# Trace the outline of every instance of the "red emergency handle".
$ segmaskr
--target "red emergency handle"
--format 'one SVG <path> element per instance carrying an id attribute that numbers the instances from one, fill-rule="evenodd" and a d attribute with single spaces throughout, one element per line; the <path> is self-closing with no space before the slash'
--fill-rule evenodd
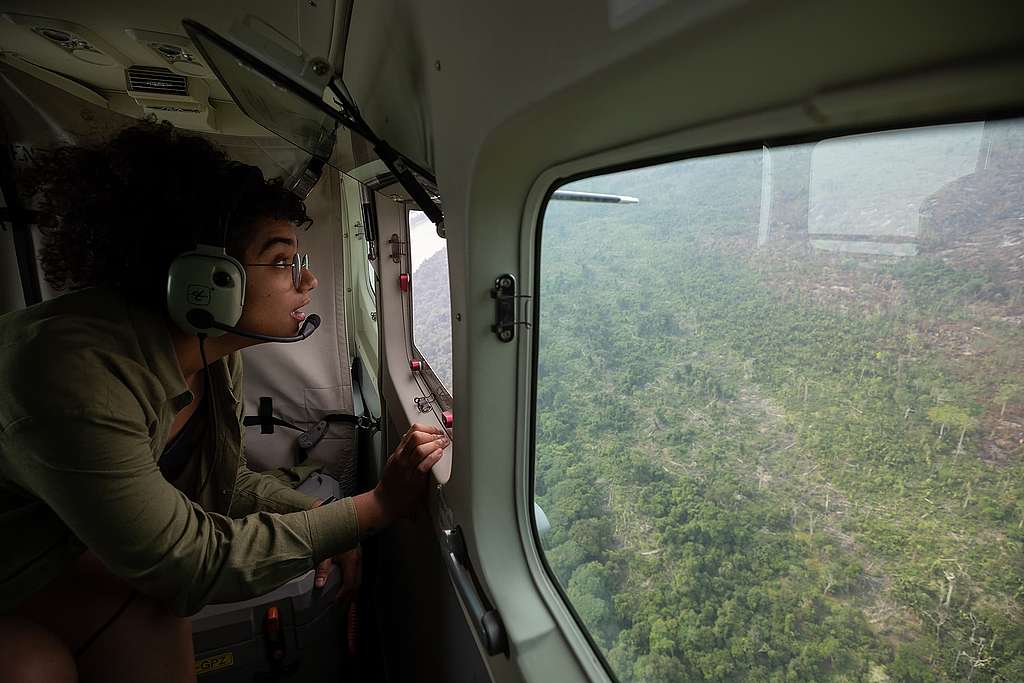
<path id="1" fill-rule="evenodd" d="M 265 619 L 266 632 L 270 635 L 276 635 L 280 630 L 280 620 L 278 608 L 275 605 L 266 610 Z"/>
<path id="2" fill-rule="evenodd" d="M 284 639 L 281 630 L 281 626 L 279 612 L 277 606 L 273 606 L 267 609 L 264 619 L 265 637 L 269 656 L 272 661 L 283 661 L 286 655 Z"/>
<path id="3" fill-rule="evenodd" d="M 399 282 L 401 291 L 405 292 L 409 291 L 411 279 L 410 275 L 406 273 L 400 274 Z"/>
<path id="4" fill-rule="evenodd" d="M 453 428 L 453 413 L 450 411 L 445 411 L 442 413 L 444 428 Z"/>

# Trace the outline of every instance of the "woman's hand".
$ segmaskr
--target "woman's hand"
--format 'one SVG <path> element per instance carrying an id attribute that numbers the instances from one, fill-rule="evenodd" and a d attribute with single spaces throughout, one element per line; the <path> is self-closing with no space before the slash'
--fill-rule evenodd
<path id="1" fill-rule="evenodd" d="M 342 573 L 342 584 L 336 597 L 339 601 L 346 602 L 354 600 L 358 593 L 362 578 L 361 545 L 330 558 L 324 560 L 317 566 L 315 576 L 315 588 L 321 588 L 325 586 L 331 570 L 332 564 L 337 564 Z M 315 498 L 311 507 L 316 508 L 324 503 L 321 499 Z"/>
<path id="2" fill-rule="evenodd" d="M 362 580 L 361 547 L 357 546 L 345 552 L 325 560 L 318 565 L 315 576 L 315 585 L 318 589 L 325 586 L 333 564 L 338 566 L 342 575 L 342 583 L 336 598 L 342 602 L 349 602 L 356 598 Z"/>
<path id="3" fill-rule="evenodd" d="M 414 423 L 402 438 L 398 446 L 388 459 L 378 485 L 372 490 L 353 497 L 356 513 L 357 523 L 361 537 L 371 535 L 379 529 L 389 525 L 399 518 L 408 516 L 425 497 L 429 471 L 442 457 L 444 448 L 450 443 L 440 428 Z"/>
<path id="4" fill-rule="evenodd" d="M 450 442 L 439 427 L 414 424 L 402 438 L 398 446 L 388 459 L 380 481 L 374 490 L 354 497 L 358 525 L 362 534 L 366 536 L 402 517 L 408 516 L 425 497 L 429 471 L 440 459 Z M 358 547 L 323 561 L 317 567 L 315 584 L 318 588 L 325 585 L 332 563 L 339 565 L 343 573 L 343 583 L 338 598 L 353 598 L 361 582 L 361 551 Z M 322 501 L 316 498 L 312 507 L 318 507 Z"/>
<path id="5" fill-rule="evenodd" d="M 444 448 L 451 443 L 439 427 L 413 424 L 403 437 L 385 465 L 381 480 L 373 492 L 384 514 L 386 524 L 410 514 L 426 494 L 426 484 L 430 470 L 442 457 Z"/>

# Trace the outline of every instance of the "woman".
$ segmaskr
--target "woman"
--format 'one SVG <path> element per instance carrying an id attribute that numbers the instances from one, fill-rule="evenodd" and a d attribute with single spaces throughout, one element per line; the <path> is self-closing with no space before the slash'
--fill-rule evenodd
<path id="1" fill-rule="evenodd" d="M 0 319 L 0 534 L 6 550 L 0 555 L 0 660 L 13 680 L 193 680 L 191 630 L 185 618 L 207 603 L 239 600 L 261 594 L 354 547 L 362 538 L 406 513 L 423 497 L 429 471 L 448 442 L 438 429 L 414 425 L 388 460 L 381 482 L 373 491 L 322 506 L 276 480 L 248 470 L 241 451 L 241 349 L 259 342 L 231 333 L 203 340 L 174 324 L 167 312 L 167 272 L 174 258 L 201 243 L 219 243 L 246 268 L 245 305 L 236 327 L 265 335 L 294 336 L 317 281 L 298 255 L 297 227 L 309 221 L 301 201 L 253 168 L 233 162 L 207 141 L 163 125 L 147 123 L 126 129 L 105 145 L 58 149 L 36 174 L 46 224 L 41 259 L 47 282 L 67 294 Z"/>

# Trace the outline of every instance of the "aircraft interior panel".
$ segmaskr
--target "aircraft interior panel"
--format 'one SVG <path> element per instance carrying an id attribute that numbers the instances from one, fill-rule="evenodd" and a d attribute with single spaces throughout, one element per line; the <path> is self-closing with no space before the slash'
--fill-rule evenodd
<path id="1" fill-rule="evenodd" d="M 141 119 L 163 121 L 206 138 L 303 198 L 313 225 L 296 233 L 319 282 L 309 309 L 318 313 L 316 338 L 246 349 L 244 411 L 249 464 L 320 498 L 354 496 L 378 485 L 389 454 L 419 422 L 451 439 L 430 474 L 425 505 L 362 543 L 362 586 L 352 607 L 313 589 L 312 570 L 262 597 L 206 608 L 193 619 L 198 680 L 541 681 L 854 680 L 889 681 L 1020 680 L 1024 673 L 1020 570 L 1024 556 L 1024 375 L 1024 232 L 1024 6 L 1013 2 L 607 1 L 486 3 L 335 0 L 144 3 L 1 1 L 0 8 L 0 114 L 5 157 L 0 314 L 56 297 L 36 263 L 41 236 L 32 199 L 16 189 L 50 148 L 100 141 Z M 287 632 L 275 645 L 278 608 Z"/>

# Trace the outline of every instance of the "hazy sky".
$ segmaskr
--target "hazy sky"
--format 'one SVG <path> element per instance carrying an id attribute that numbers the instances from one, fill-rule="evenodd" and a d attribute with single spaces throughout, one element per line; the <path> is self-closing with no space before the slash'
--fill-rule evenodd
<path id="1" fill-rule="evenodd" d="M 422 262 L 446 246 L 446 241 L 438 236 L 434 224 L 429 221 L 424 213 L 417 211 L 412 211 L 409 216 L 411 243 L 411 251 L 412 271 L 414 275 Z"/>

